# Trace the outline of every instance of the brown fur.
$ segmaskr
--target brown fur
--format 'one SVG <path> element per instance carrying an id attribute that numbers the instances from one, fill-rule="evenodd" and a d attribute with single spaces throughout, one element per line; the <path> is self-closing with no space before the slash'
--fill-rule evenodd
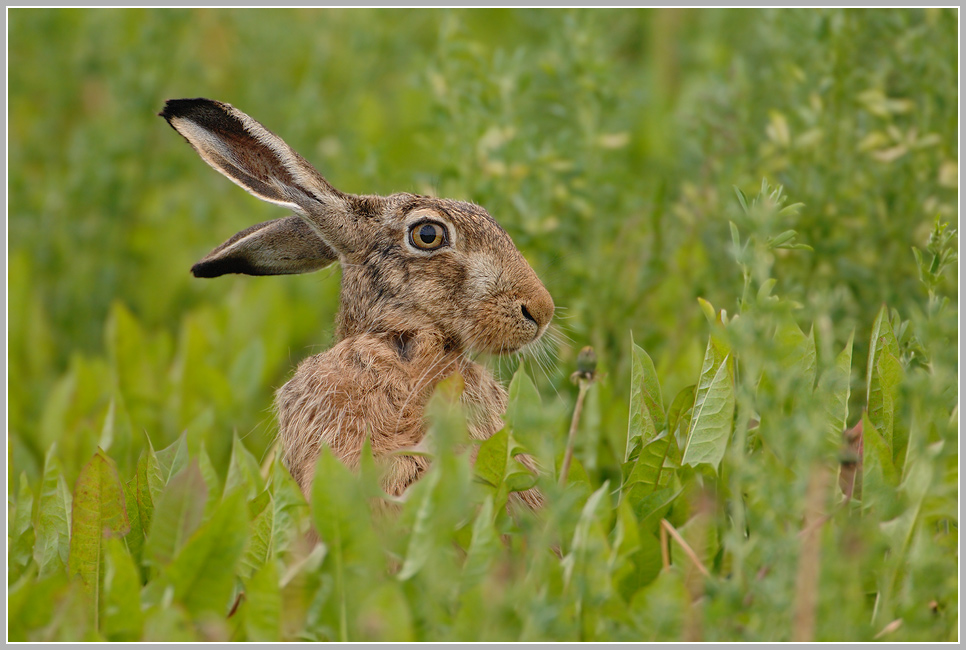
<path id="1" fill-rule="evenodd" d="M 279 436 L 290 471 L 308 496 L 319 451 L 326 444 L 348 467 L 357 468 L 364 439 L 369 435 L 374 456 L 385 467 L 384 488 L 390 494 L 399 495 L 428 468 L 426 456 L 403 453 L 421 442 L 425 434 L 424 410 L 438 382 L 458 371 L 464 378 L 461 402 L 466 408 L 470 436 L 483 441 L 501 428 L 508 394 L 485 368 L 467 358 L 470 353 L 508 354 L 538 340 L 554 314 L 553 300 L 507 234 L 483 208 L 469 203 L 402 193 L 386 197 L 347 195 L 335 189 L 277 136 L 232 106 L 208 100 L 170 100 L 161 114 L 209 164 L 258 197 L 294 209 L 299 218 L 288 217 L 245 229 L 209 254 L 195 267 L 197 275 L 297 273 L 318 270 L 337 258 L 344 268 L 334 348 L 302 361 L 294 375 L 276 394 Z M 445 231 L 445 243 L 437 250 L 424 250 L 415 245 L 416 232 L 428 221 Z M 540 506 L 541 498 L 536 489 L 517 494 L 530 507 Z M 532 460 L 521 455 L 524 465 L 535 471 Z"/>

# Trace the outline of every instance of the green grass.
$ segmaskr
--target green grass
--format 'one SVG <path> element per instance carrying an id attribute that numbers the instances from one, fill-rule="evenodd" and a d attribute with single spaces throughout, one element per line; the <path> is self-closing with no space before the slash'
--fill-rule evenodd
<path id="1" fill-rule="evenodd" d="M 8 277 L 8 623 L 10 640 L 840 640 L 945 641 L 958 639 L 958 239 L 958 183 L 957 12 L 949 10 L 147 10 L 15 9 L 9 10 Z M 214 174 L 156 114 L 167 99 L 196 95 L 231 102 L 283 137 L 340 189 L 357 193 L 419 192 L 478 202 L 507 229 L 555 297 L 561 341 L 549 366 L 514 359 L 490 361 L 512 389 L 506 429 L 484 445 L 475 471 L 458 452 L 462 420 L 442 394 L 432 410 L 436 460 L 394 519 L 361 517 L 375 495 L 376 468 L 352 475 L 325 454 L 309 506 L 273 454 L 272 395 L 301 359 L 330 346 L 339 285 L 338 269 L 297 277 L 192 279 L 189 266 L 234 232 L 282 214 Z M 509 517 L 503 506 L 509 491 L 527 486 L 509 451 L 524 447 L 541 460 L 548 507 L 539 517 Z M 569 379 L 586 344 L 598 354 L 597 376 L 586 392 L 566 486 L 558 480 L 578 389 Z M 841 432 L 862 423 L 862 462 Z M 844 498 L 839 478 L 855 474 L 852 499 Z M 303 539 L 310 526 L 324 539 L 313 551 Z"/>

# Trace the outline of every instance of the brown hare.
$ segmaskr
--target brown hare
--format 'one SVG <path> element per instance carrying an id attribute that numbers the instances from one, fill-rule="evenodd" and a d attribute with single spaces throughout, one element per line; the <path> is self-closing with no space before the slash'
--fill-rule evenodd
<path id="1" fill-rule="evenodd" d="M 555 313 L 552 298 L 505 231 L 482 207 L 466 202 L 401 193 L 384 197 L 350 195 L 335 189 L 306 160 L 258 122 L 228 104 L 201 98 L 169 100 L 160 115 L 193 146 L 208 164 L 257 197 L 292 210 L 297 214 L 259 224 L 237 233 L 191 268 L 196 277 L 214 277 L 230 273 L 271 275 L 312 272 L 337 261 L 342 265 L 342 284 L 334 347 L 304 360 L 289 381 L 277 391 L 275 405 L 285 462 L 307 497 L 320 448 L 326 444 L 348 467 L 357 468 L 367 434 L 377 461 L 385 468 L 383 488 L 397 497 L 428 468 L 426 456 L 404 452 L 420 444 L 425 434 L 424 409 L 438 383 L 455 372 L 462 374 L 469 433 L 475 439 L 486 439 L 501 428 L 508 394 L 487 369 L 469 359 L 472 353 L 510 354 L 540 339 Z M 536 489 L 516 494 L 527 506 L 538 507 L 542 499 Z M 533 461 L 519 457 L 532 470 Z"/>

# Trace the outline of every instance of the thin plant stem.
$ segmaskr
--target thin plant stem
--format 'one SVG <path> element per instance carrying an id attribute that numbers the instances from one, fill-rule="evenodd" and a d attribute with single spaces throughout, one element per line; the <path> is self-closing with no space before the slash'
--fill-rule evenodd
<path id="1" fill-rule="evenodd" d="M 579 391 L 570 427 L 565 454 L 561 469 L 560 480 L 560 486 L 566 485 L 573 454 L 577 429 L 584 402 L 590 383 L 587 379 L 579 378 Z"/>
<path id="2" fill-rule="evenodd" d="M 710 578 L 711 574 L 704 566 L 694 551 L 667 520 L 663 519 L 661 521 L 662 529 L 666 529 L 667 533 L 681 546 L 685 553 L 691 560 L 702 574 L 706 577 Z"/>

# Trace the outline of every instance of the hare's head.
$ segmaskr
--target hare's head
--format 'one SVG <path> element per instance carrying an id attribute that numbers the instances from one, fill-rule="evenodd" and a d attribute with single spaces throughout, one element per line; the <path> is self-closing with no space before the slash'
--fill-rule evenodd
<path id="1" fill-rule="evenodd" d="M 161 114 L 196 150 L 206 162 L 257 197 L 293 209 L 298 215 L 275 220 L 242 230 L 195 265 L 192 270 L 197 277 L 213 277 L 229 273 L 260 275 L 302 273 L 317 270 L 339 260 L 343 267 L 339 336 L 343 337 L 364 332 L 414 333 L 427 330 L 437 330 L 450 347 L 495 353 L 512 352 L 537 339 L 545 332 L 555 310 L 551 297 L 505 231 L 483 208 L 466 202 L 397 193 L 387 197 L 350 195 L 334 189 L 317 171 L 285 143 L 253 119 L 229 105 L 205 99 L 169 100 Z"/>

